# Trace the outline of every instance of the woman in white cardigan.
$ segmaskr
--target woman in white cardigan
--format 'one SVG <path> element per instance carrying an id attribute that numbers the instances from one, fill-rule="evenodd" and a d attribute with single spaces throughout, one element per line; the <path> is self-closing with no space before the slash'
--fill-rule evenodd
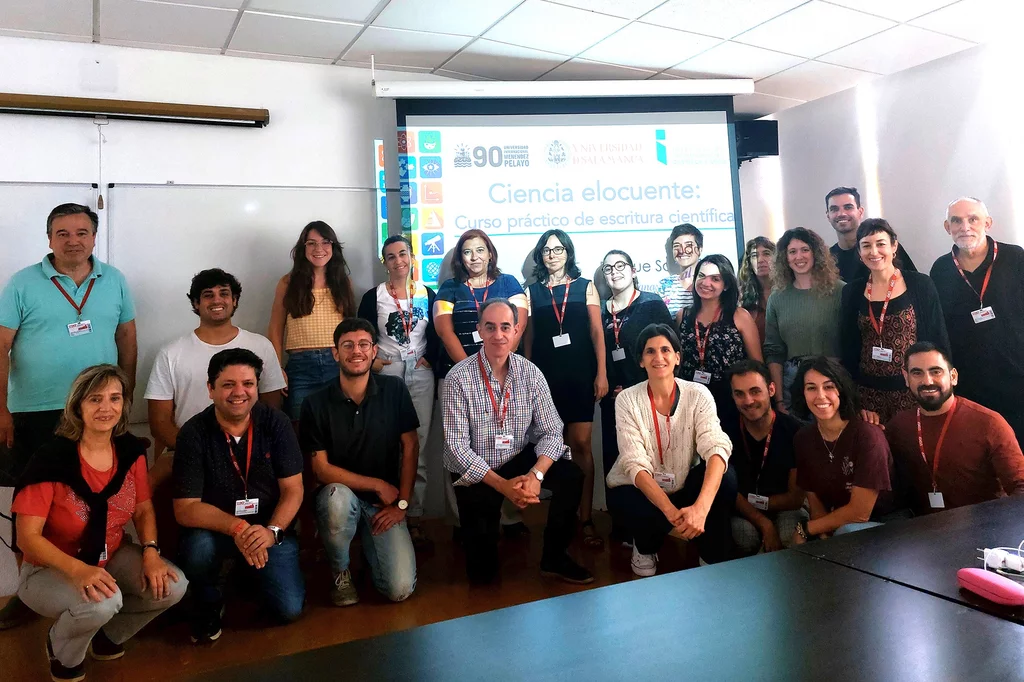
<path id="1" fill-rule="evenodd" d="M 637 363 L 647 371 L 648 380 L 620 392 L 615 404 L 619 456 L 607 478 L 609 511 L 634 535 L 632 570 L 638 577 L 656 574 L 658 551 L 666 535 L 674 529 L 687 540 L 695 540 L 703 564 L 727 560 L 732 554 L 730 519 L 736 496 L 736 476 L 727 470 L 732 447 L 729 437 L 722 431 L 711 393 L 705 386 L 674 377 L 680 361 L 680 341 L 669 325 L 651 324 L 639 335 Z"/>

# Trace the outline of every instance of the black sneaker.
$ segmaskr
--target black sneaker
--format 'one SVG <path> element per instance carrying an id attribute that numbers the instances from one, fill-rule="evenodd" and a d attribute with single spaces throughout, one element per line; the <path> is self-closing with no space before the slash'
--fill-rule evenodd
<path id="1" fill-rule="evenodd" d="M 501 526 L 503 532 L 506 538 L 513 539 L 528 536 L 530 532 L 529 528 L 522 522 L 516 522 L 516 523 L 504 525 Z"/>
<path id="2" fill-rule="evenodd" d="M 553 561 L 542 560 L 541 567 L 541 575 L 545 577 L 553 577 L 572 584 L 588 584 L 593 582 L 594 578 L 592 574 L 573 560 L 568 555 L 564 555 Z"/>
<path id="3" fill-rule="evenodd" d="M 101 661 L 115 660 L 121 658 L 125 652 L 124 647 L 111 641 L 105 634 L 104 630 L 101 628 L 94 636 L 89 646 L 89 653 L 94 660 Z"/>
<path id="4" fill-rule="evenodd" d="M 30 609 L 15 595 L 11 597 L 5 606 L 0 611 L 0 631 L 9 629 L 20 626 L 35 617 L 36 614 Z"/>
<path id="5" fill-rule="evenodd" d="M 191 640 L 193 644 L 203 645 L 204 644 L 210 644 L 217 640 L 222 635 L 221 620 L 222 612 L 219 610 L 212 610 L 203 614 L 197 614 L 191 625 Z"/>
<path id="6" fill-rule="evenodd" d="M 85 679 L 84 662 L 72 667 L 66 667 L 58 661 L 53 653 L 48 631 L 46 642 L 46 654 L 49 661 L 50 675 L 51 679 L 55 682 L 79 682 Z"/>

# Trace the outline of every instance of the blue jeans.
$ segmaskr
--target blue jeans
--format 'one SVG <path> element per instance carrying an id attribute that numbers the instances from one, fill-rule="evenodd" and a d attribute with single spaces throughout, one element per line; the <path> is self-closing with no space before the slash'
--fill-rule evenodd
<path id="1" fill-rule="evenodd" d="M 350 546 L 358 528 L 361 535 L 363 549 L 375 588 L 391 601 L 399 602 L 408 598 L 416 588 L 416 561 L 414 549 L 405 520 L 379 535 L 373 535 L 371 521 L 379 509 L 369 502 L 359 499 L 352 490 L 341 484 L 333 483 L 324 487 L 316 496 L 316 514 L 319 531 L 323 540 L 332 571 L 335 576 L 348 569 L 350 562 Z"/>
<path id="2" fill-rule="evenodd" d="M 392 363 L 384 366 L 380 373 L 399 377 L 404 380 L 410 393 L 420 426 L 417 430 L 419 442 L 419 458 L 412 496 L 409 502 L 408 517 L 417 519 L 423 516 L 427 485 L 427 444 L 433 413 L 435 390 L 435 378 L 432 369 L 423 367 L 414 369 L 407 374 L 402 357 L 391 357 L 382 352 L 377 356 Z"/>
<path id="3" fill-rule="evenodd" d="M 838 528 L 833 532 L 833 536 L 837 536 L 867 529 L 883 525 L 885 525 L 881 522 L 877 522 L 869 521 L 867 522 L 863 522 L 851 523 L 843 525 Z"/>
<path id="4" fill-rule="evenodd" d="M 305 595 L 304 579 L 299 566 L 297 538 L 289 534 L 281 544 L 268 548 L 268 561 L 262 569 L 257 570 L 248 566 L 230 536 L 204 529 L 183 529 L 179 545 L 178 562 L 188 579 L 192 592 L 196 617 L 219 611 L 224 602 L 219 579 L 224 562 L 230 558 L 236 559 L 236 567 L 254 571 L 264 603 L 274 617 L 285 623 L 295 622 L 302 613 Z"/>
<path id="5" fill-rule="evenodd" d="M 340 369 L 332 354 L 331 348 L 292 351 L 288 352 L 288 360 L 285 368 L 288 381 L 288 392 L 286 398 L 285 410 L 293 420 L 299 420 L 302 402 L 308 396 L 330 381 L 338 381 Z"/>

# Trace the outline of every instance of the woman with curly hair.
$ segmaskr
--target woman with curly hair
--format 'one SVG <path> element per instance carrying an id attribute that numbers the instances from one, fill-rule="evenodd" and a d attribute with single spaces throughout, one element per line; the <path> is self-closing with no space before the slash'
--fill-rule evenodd
<path id="1" fill-rule="evenodd" d="M 787 414 L 792 401 L 791 384 L 801 360 L 806 357 L 819 356 L 838 358 L 840 354 L 839 333 L 842 291 L 844 284 L 839 278 L 838 271 L 825 243 L 817 233 L 802 227 L 786 230 L 778 242 L 772 269 L 773 290 L 768 299 L 765 320 L 764 354 L 774 381 L 783 390 L 775 396 L 776 408 Z"/>
<path id="2" fill-rule="evenodd" d="M 759 236 L 747 241 L 738 274 L 740 289 L 740 305 L 752 315 L 758 330 L 760 342 L 763 344 L 765 340 L 765 321 L 767 302 L 771 289 L 771 266 L 776 250 L 775 244 L 765 237 Z"/>
<path id="3" fill-rule="evenodd" d="M 281 278 L 276 289 L 267 336 L 281 358 L 286 351 L 288 359 L 285 371 L 287 381 L 286 410 L 293 420 L 298 420 L 303 399 L 326 382 L 337 379 L 339 368 L 332 354 L 334 330 L 343 318 L 356 316 L 356 305 L 342 246 L 333 228 L 323 221 L 312 221 L 303 228 L 291 253 L 293 265 L 290 273 Z"/>

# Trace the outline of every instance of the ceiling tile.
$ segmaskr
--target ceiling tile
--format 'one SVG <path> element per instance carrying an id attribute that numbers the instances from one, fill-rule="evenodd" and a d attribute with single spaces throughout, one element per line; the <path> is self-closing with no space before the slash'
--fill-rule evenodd
<path id="1" fill-rule="evenodd" d="M 975 42 L 987 42 L 997 38 L 1010 37 L 1015 39 L 1024 18 L 1024 4 L 1005 0 L 961 0 L 961 1 L 912 21 L 913 25 L 929 29 Z"/>
<path id="2" fill-rule="evenodd" d="M 203 47 L 157 43 L 120 39 L 104 39 L 102 44 L 122 47 L 190 53 L 214 55 L 221 55 L 222 47 Z"/>
<path id="3" fill-rule="evenodd" d="M 557 67 L 543 76 L 538 80 L 644 80 L 654 75 L 654 71 L 636 69 L 591 61 L 583 59 L 573 59 Z"/>
<path id="4" fill-rule="evenodd" d="M 626 24 L 627 20 L 579 9 L 537 0 L 527 0 L 483 35 L 488 39 L 566 55 L 574 55 L 597 43 Z"/>
<path id="5" fill-rule="evenodd" d="M 382 63 L 378 61 L 373 65 L 378 71 L 383 70 L 392 72 L 429 74 L 433 72 L 433 67 L 420 67 L 391 64 Z M 358 61 L 340 60 L 333 64 L 340 66 L 344 66 L 353 68 L 370 69 L 371 65 L 369 61 Z"/>
<path id="6" fill-rule="evenodd" d="M 533 80 L 565 60 L 564 56 L 483 39 L 478 39 L 444 65 L 446 69 L 498 80 Z"/>
<path id="7" fill-rule="evenodd" d="M 225 50 L 225 55 L 229 56 L 277 61 L 281 61 L 330 65 L 334 62 L 334 58 L 320 58 L 289 55 L 273 54 L 235 50 Z"/>
<path id="8" fill-rule="evenodd" d="M 486 77 L 462 73 L 445 69 L 436 70 L 435 74 L 458 80 L 475 81 L 482 81 L 493 80 Z"/>
<path id="9" fill-rule="evenodd" d="M 745 118 L 758 118 L 802 104 L 803 100 L 780 97 L 757 92 L 748 94 L 738 95 L 733 98 L 734 111 L 735 115 Z"/>
<path id="10" fill-rule="evenodd" d="M 807 61 L 790 69 L 757 82 L 755 91 L 767 94 L 808 101 L 829 95 L 855 86 L 878 77 L 876 75 L 834 65 L 811 61 Z"/>
<path id="11" fill-rule="evenodd" d="M 588 59 L 604 62 L 649 69 L 660 70 L 673 66 L 721 42 L 715 38 L 654 26 L 643 23 L 632 23 L 579 56 Z"/>
<path id="12" fill-rule="evenodd" d="M 262 10 L 295 16 L 312 17 L 360 22 L 364 22 L 377 5 L 379 0 L 252 0 L 246 9 L 253 10 Z"/>
<path id="13" fill-rule="evenodd" d="M 666 0 L 549 0 L 558 4 L 564 5 L 629 19 L 637 19 L 664 2 Z"/>
<path id="14" fill-rule="evenodd" d="M 803 58 L 732 42 L 724 42 L 674 67 L 672 71 L 700 77 L 727 77 L 761 79 L 805 61 Z"/>
<path id="15" fill-rule="evenodd" d="M 67 0 L 3 0 L 0 4 L 0 28 L 16 30 L 42 32 L 79 36 L 92 36 L 92 2 L 67 2 Z"/>
<path id="16" fill-rule="evenodd" d="M 651 77 L 652 80 L 675 80 L 686 79 L 685 76 L 665 71 L 666 72 L 660 72 Z"/>
<path id="17" fill-rule="evenodd" d="M 381 28 L 370 25 L 344 56 L 344 61 L 369 61 L 372 54 L 376 64 L 385 64 L 436 68 L 470 41 L 469 37 Z"/>
<path id="18" fill-rule="evenodd" d="M 956 2 L 955 0 L 827 0 L 832 4 L 840 5 L 901 22 L 905 22 Z"/>
<path id="19" fill-rule="evenodd" d="M 166 4 L 189 5 L 218 8 L 237 10 L 242 6 L 243 0 L 147 0 L 145 1 L 158 2 Z"/>
<path id="20" fill-rule="evenodd" d="M 730 38 L 779 15 L 802 4 L 808 0 L 716 0 L 712 3 L 705 0 L 670 0 L 643 18 L 643 22 L 717 37 Z"/>
<path id="21" fill-rule="evenodd" d="M 816 0 L 808 3 L 763 24 L 735 38 L 738 42 L 812 58 L 846 45 L 893 26 L 895 22 Z"/>
<path id="22" fill-rule="evenodd" d="M 63 34 L 33 31 L 26 31 L 11 29 L 0 28 L 0 36 L 44 40 L 57 40 L 69 42 L 73 42 L 92 43 L 92 36 Z"/>
<path id="23" fill-rule="evenodd" d="M 115 40 L 208 48 L 223 48 L 238 13 L 231 10 L 128 0 L 101 0 L 100 19 L 100 33 L 102 41 Z"/>
<path id="24" fill-rule="evenodd" d="M 246 11 L 239 23 L 229 46 L 233 50 L 325 58 L 336 58 L 361 30 L 360 25 L 333 21 L 305 19 Z"/>
<path id="25" fill-rule="evenodd" d="M 477 36 L 486 30 L 503 16 L 519 4 L 523 0 L 445 0 L 445 12 L 438 11 L 437 0 L 391 0 L 374 22 L 374 26 L 473 36 Z"/>
<path id="26" fill-rule="evenodd" d="M 820 61 L 881 74 L 890 74 L 973 47 L 974 43 L 907 25 L 899 25 L 891 29 L 835 51 L 819 57 Z"/>

